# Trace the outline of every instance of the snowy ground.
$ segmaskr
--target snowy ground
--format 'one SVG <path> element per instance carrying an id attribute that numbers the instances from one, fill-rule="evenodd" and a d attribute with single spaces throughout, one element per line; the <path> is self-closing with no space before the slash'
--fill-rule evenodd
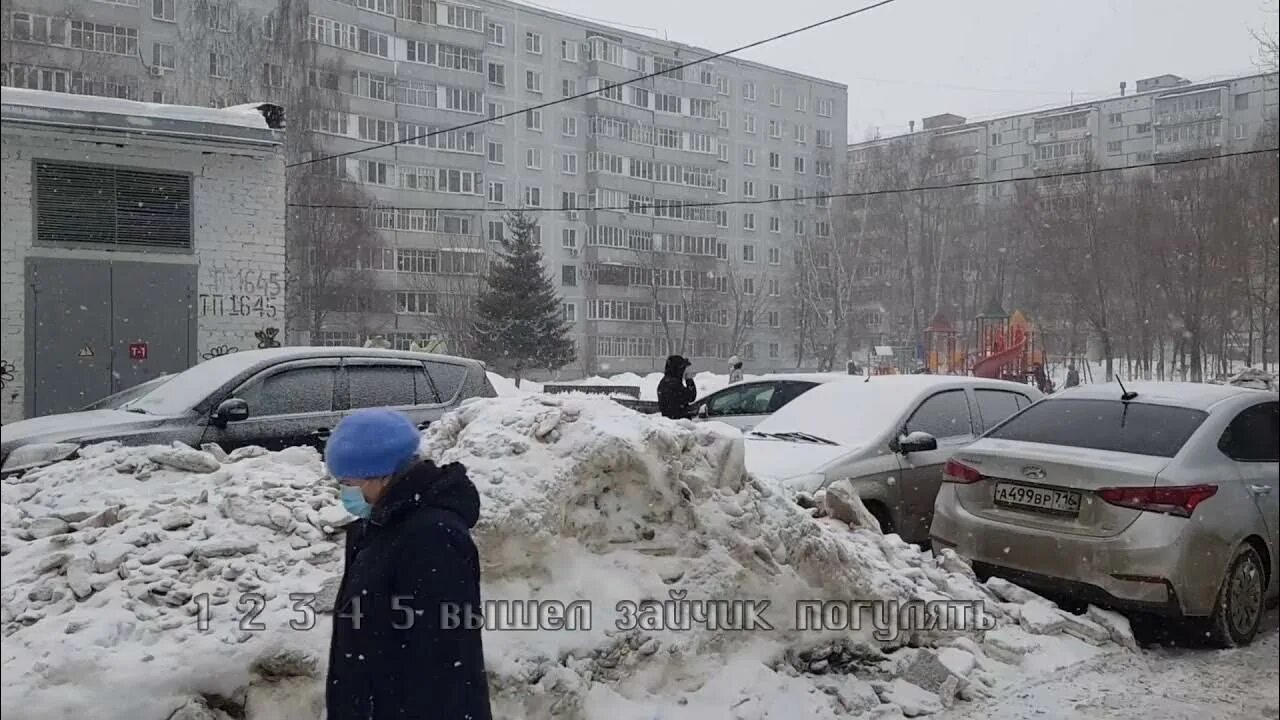
<path id="1" fill-rule="evenodd" d="M 1202 648 L 1153 648 L 1138 654 L 1129 653 L 1099 657 L 1058 673 L 1015 687 L 986 702 L 940 714 L 937 720 L 985 720 L 990 717 L 1005 720 L 1127 720 L 1138 714 L 1163 720 L 1274 720 L 1280 717 L 1280 637 L 1276 629 L 1277 612 L 1270 612 L 1263 634 L 1249 647 L 1226 650 L 1210 650 Z"/>
<path id="2" fill-rule="evenodd" d="M 741 434 L 727 426 L 638 415 L 603 397 L 522 395 L 469 403 L 430 427 L 422 451 L 437 462 L 463 461 L 482 494 L 482 518 L 474 533 L 483 559 L 485 599 L 591 601 L 591 626 L 571 631 L 490 630 L 484 637 L 495 717 L 516 720 L 661 720 L 867 717 L 885 719 L 940 713 L 1095 658 L 1133 654 L 1127 621 L 1112 613 L 1070 615 L 1007 583 L 978 584 L 966 564 L 948 552 L 936 558 L 868 526 L 872 519 L 854 495 L 836 489 L 808 511 L 744 472 Z M 317 454 L 308 449 L 232 453 L 103 445 L 76 459 L 3 482 L 3 717 L 132 720 L 315 720 L 319 714 L 332 594 L 340 569 L 342 510 Z M 917 622 L 880 636 L 871 627 L 826 631 L 796 627 L 797 601 L 936 601 L 980 601 L 991 627 L 928 628 Z M 750 631 L 679 627 L 690 606 L 676 599 L 770 601 L 762 616 L 773 628 Z M 618 602 L 656 602 L 670 620 L 619 631 Z M 295 592 L 319 612 L 313 617 L 291 602 Z M 255 599 L 259 593 L 266 607 L 242 626 Z"/>

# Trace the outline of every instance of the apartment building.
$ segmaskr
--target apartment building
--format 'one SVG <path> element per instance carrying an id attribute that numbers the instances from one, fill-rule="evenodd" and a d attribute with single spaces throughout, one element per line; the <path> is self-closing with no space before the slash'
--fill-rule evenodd
<path id="1" fill-rule="evenodd" d="M 707 368 L 736 353 L 753 369 L 766 370 L 791 363 L 787 315 L 793 243 L 807 233 L 830 233 L 829 203 L 801 199 L 831 192 L 845 164 L 847 88 L 840 84 L 730 57 L 675 70 L 711 52 L 501 0 L 463 4 L 425 0 L 311 0 L 296 4 L 194 0 L 13 0 L 5 5 L 4 84 L 156 101 L 224 105 L 256 100 L 306 99 L 307 108 L 291 108 L 290 150 L 297 160 L 360 151 L 306 167 L 357 186 L 368 198 L 379 241 L 353 263 L 361 281 L 326 310 L 324 327 L 297 339 L 318 344 L 350 344 L 377 333 L 404 347 L 411 342 L 446 351 L 499 239 L 505 210 L 521 206 L 536 214 L 548 272 L 560 289 L 585 372 L 660 369 L 666 353 L 682 352 Z M 665 70 L 668 74 L 511 117 L 503 114 Z M 711 202 L 776 198 L 777 204 L 713 206 Z M 471 127 L 434 135 L 438 130 L 469 123 Z"/>
<path id="2" fill-rule="evenodd" d="M 1276 128 L 1278 105 L 1276 72 L 1196 83 L 1172 74 L 1138 80 L 1132 93 L 1124 82 L 1114 97 L 978 121 L 947 113 L 923 119 L 918 130 L 913 120 L 910 133 L 848 145 L 849 176 L 886 175 L 886 157 L 915 166 L 898 168 L 896 182 L 917 185 L 951 184 L 995 180 L 1036 179 L 1037 195 L 1041 203 L 1067 202 L 1083 180 L 1052 176 L 1088 167 L 1123 168 L 1174 160 L 1196 155 L 1243 151 L 1257 147 L 1263 131 Z M 984 242 L 1001 233 L 998 221 L 981 221 L 981 217 L 998 218 L 987 211 L 1009 206 L 1018 200 L 1018 184 L 1005 182 L 949 192 L 968 222 L 953 224 L 955 242 Z M 899 338 L 912 343 L 910 322 L 886 316 L 871 318 L 883 342 Z M 992 289 L 971 288 L 968 307 L 975 311 L 985 303 Z M 985 280 L 975 267 L 949 269 L 970 284 Z M 883 298 L 867 297 L 866 312 L 876 316 L 886 304 Z M 875 260 L 863 269 L 869 278 L 878 279 Z"/>

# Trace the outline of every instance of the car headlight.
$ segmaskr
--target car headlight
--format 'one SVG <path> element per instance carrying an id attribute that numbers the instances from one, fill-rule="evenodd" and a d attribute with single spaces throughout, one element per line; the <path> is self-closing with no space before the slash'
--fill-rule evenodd
<path id="1" fill-rule="evenodd" d="M 782 483 L 787 489 L 798 492 L 815 493 L 826 485 L 827 480 L 825 475 L 818 473 L 811 473 L 809 474 L 799 475 L 784 479 Z"/>
<path id="2" fill-rule="evenodd" d="M 70 458 L 79 450 L 79 445 L 72 443 L 33 443 L 18 447 L 9 454 L 0 468 L 0 472 L 7 474 L 24 471 Z"/>

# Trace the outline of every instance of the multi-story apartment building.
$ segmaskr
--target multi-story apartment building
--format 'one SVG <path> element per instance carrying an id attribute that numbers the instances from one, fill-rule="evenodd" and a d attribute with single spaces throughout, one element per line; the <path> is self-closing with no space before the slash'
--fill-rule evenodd
<path id="1" fill-rule="evenodd" d="M 378 333 L 405 347 L 412 341 L 456 351 L 487 261 L 504 231 L 504 211 L 520 206 L 537 215 L 547 272 L 558 285 L 585 372 L 660 369 L 666 353 L 682 352 L 706 367 L 737 353 L 755 370 L 790 364 L 786 295 L 796 239 L 831 230 L 828 202 L 795 199 L 830 193 L 844 171 L 848 89 L 843 85 L 731 57 L 673 70 L 710 52 L 502 0 L 459 3 L 424 0 L 240 0 L 119 0 L 5 0 L 4 83 L 28 87 L 193 104 L 228 104 L 266 98 L 292 105 L 290 148 L 296 160 L 356 152 L 291 170 L 324 173 L 356 187 L 370 207 L 368 247 L 343 262 L 358 280 L 321 299 L 323 322 L 303 322 L 305 343 L 348 344 Z M 507 118 L 503 114 L 665 70 L 664 75 Z M 713 206 L 719 201 L 771 199 L 775 204 Z M 298 227 L 307 208 L 294 208 L 289 220 Z"/>
<path id="2" fill-rule="evenodd" d="M 985 183 L 977 186 L 918 195 L 916 205 L 934 204 L 929 214 L 916 209 L 914 232 L 933 233 L 937 254 L 944 258 L 943 266 L 916 268 L 927 293 L 941 284 L 935 276 L 945 273 L 956 290 L 951 301 L 938 303 L 964 312 L 961 323 L 986 304 L 1000 283 L 1009 283 L 990 267 L 974 267 L 975 258 L 987 257 L 996 266 L 1000 234 L 1009 232 L 1007 218 L 999 212 L 1025 200 L 1030 187 L 1041 211 L 1051 211 L 1055 202 L 1067 203 L 1086 181 L 1083 177 L 1053 177 L 1062 173 L 1091 168 L 1121 168 L 1143 166 L 1201 154 L 1230 153 L 1258 148 L 1264 132 L 1275 132 L 1278 109 L 1276 72 L 1196 84 L 1172 74 L 1137 80 L 1135 93 L 1128 93 L 1123 83 L 1118 96 L 975 122 L 950 113 L 926 118 L 906 135 L 878 138 L 848 145 L 849 173 L 855 190 L 881 186 L 897 187 Z M 867 341 L 916 343 L 935 306 L 923 299 L 916 303 L 916 318 L 905 317 L 906 304 L 875 296 L 874 288 L 886 288 L 880 273 L 885 270 L 882 258 L 870 257 L 858 273 L 871 290 L 862 309 L 871 316 Z M 947 267 L 945 260 L 949 245 L 968 246 L 971 253 L 951 252 L 950 257 L 964 255 L 968 264 Z M 1023 179 L 1033 184 L 984 182 Z"/>

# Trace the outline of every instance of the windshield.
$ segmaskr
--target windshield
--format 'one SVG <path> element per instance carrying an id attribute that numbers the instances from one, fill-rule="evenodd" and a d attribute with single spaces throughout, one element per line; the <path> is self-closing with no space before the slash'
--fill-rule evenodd
<path id="1" fill-rule="evenodd" d="M 870 382 L 854 379 L 823 384 L 805 392 L 775 412 L 755 427 L 755 434 L 770 436 L 775 439 L 859 447 L 888 434 L 890 423 L 904 414 L 915 393 L 905 390 L 897 378 L 876 378 Z"/>
<path id="2" fill-rule="evenodd" d="M 261 361 L 263 351 L 250 351 L 231 354 L 213 358 L 171 377 L 168 381 L 130 402 L 122 409 L 133 412 L 165 416 L 184 415 L 240 373 Z"/>
<path id="3" fill-rule="evenodd" d="M 999 439 L 1048 444 L 1162 457 L 1173 457 L 1208 416 L 1204 411 L 1172 406 L 1104 399 L 1051 399 L 1031 406 L 991 432 L 988 437 Z"/>
<path id="4" fill-rule="evenodd" d="M 130 402 L 141 397 L 157 388 L 169 379 L 169 376 L 163 376 L 134 386 L 106 397 L 83 408 L 84 411 L 121 408 Z"/>

